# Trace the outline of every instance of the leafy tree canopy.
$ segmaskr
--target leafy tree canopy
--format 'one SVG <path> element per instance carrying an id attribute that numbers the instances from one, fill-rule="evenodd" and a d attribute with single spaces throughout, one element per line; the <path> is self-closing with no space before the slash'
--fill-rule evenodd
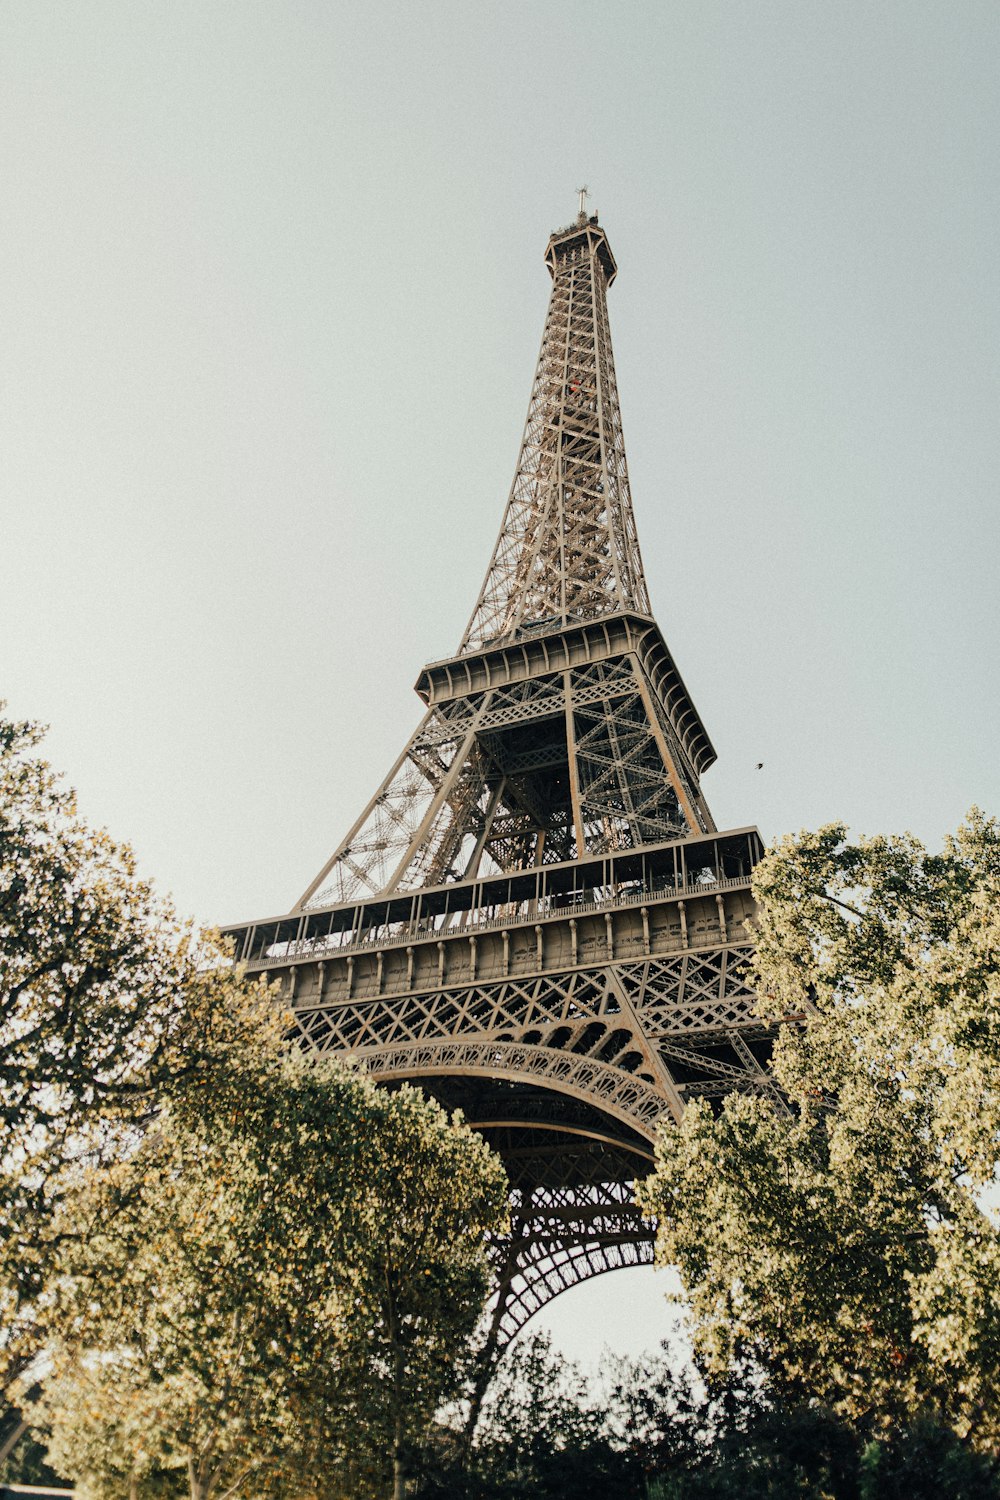
<path id="1" fill-rule="evenodd" d="M 923 1421 L 870 1440 L 854 1426 L 814 1403 L 783 1402 L 763 1385 L 759 1368 L 743 1360 L 721 1380 L 701 1376 L 675 1339 L 640 1359 L 607 1359 L 598 1380 L 587 1384 L 574 1364 L 555 1353 L 545 1335 L 528 1333 L 503 1357 L 486 1399 L 469 1464 L 462 1464 L 457 1430 L 438 1427 L 425 1453 L 414 1500 L 607 1500 L 834 1500 L 999 1500 L 1000 1476 L 995 1461 L 973 1451 L 946 1427 Z"/>
<path id="2" fill-rule="evenodd" d="M 198 934 L 138 876 L 131 851 L 85 825 L 73 796 L 38 753 L 40 729 L 4 718 L 0 704 L 0 1392 L 19 1376 L 39 1348 L 38 1297 L 60 1262 L 60 1243 L 53 1226 L 64 1190 L 84 1162 L 113 1158 L 145 1126 L 164 1095 L 183 1096 L 190 1111 L 218 1106 L 276 1054 L 282 1019 L 262 986 L 248 988 L 230 966 L 227 953 L 210 934 Z"/>
<path id="3" fill-rule="evenodd" d="M 786 1114 L 765 1096 L 730 1095 L 717 1115 L 701 1102 L 661 1135 L 655 1172 L 643 1189 L 643 1203 L 659 1219 L 658 1259 L 678 1266 L 693 1305 L 695 1346 L 710 1371 L 727 1370 L 739 1349 L 749 1348 L 788 1397 L 812 1398 L 852 1423 L 877 1432 L 930 1415 L 985 1450 L 1000 1444 L 1000 1245 L 994 1211 L 1000 1114 L 1000 825 L 975 812 L 936 856 L 911 837 L 850 840 L 841 824 L 780 842 L 754 873 L 759 919 L 752 976 L 765 1015 L 785 1021 L 775 1042 L 772 1073 L 789 1104 Z"/>
<path id="4" fill-rule="evenodd" d="M 39 730 L 0 716 L 0 1385 L 18 1400 L 41 1377 L 54 1463 L 94 1496 L 134 1488 L 151 1497 L 187 1487 L 196 1498 L 242 1491 L 307 1494 L 334 1484 L 357 1496 L 401 1488 L 408 1452 L 455 1383 L 456 1355 L 481 1310 L 488 1280 L 484 1240 L 506 1220 L 506 1178 L 485 1142 L 408 1088 L 392 1094 L 342 1067 L 286 1051 L 287 1022 L 266 985 L 248 986 L 217 939 L 183 922 L 137 873 L 131 852 L 85 825 L 69 792 L 38 754 Z M 10 1451 L 20 1428 L 8 1408 L 0 1431 L 0 1458 Z"/>
<path id="5" fill-rule="evenodd" d="M 385 1494 L 406 1454 L 455 1385 L 456 1357 L 480 1313 L 488 1284 L 484 1235 L 501 1227 L 506 1211 L 506 1175 L 481 1138 L 410 1088 L 391 1094 L 342 1066 L 293 1055 L 223 1122 L 217 1116 L 208 1135 L 165 1112 L 153 1133 L 128 1160 L 91 1174 L 62 1208 L 76 1229 L 50 1321 L 59 1334 L 40 1414 L 51 1432 L 51 1459 L 86 1495 L 103 1496 L 128 1488 L 154 1495 L 164 1476 L 180 1471 L 193 1500 L 252 1493 Z"/>

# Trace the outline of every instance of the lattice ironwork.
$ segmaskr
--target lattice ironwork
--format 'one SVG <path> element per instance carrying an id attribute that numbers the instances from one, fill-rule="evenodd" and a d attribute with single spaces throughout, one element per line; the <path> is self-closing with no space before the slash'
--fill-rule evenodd
<path id="1" fill-rule="evenodd" d="M 281 980 L 304 1043 L 321 1051 L 354 1056 L 390 1089 L 412 1079 L 472 1122 L 498 1149 L 511 1175 L 513 1233 L 493 1248 L 496 1283 L 493 1347 L 509 1338 L 547 1300 L 584 1278 L 652 1258 L 652 1230 L 633 1205 L 632 1183 L 649 1169 L 656 1127 L 696 1095 L 712 1098 L 736 1088 L 777 1098 L 766 1071 L 769 1043 L 744 977 L 753 906 L 748 877 L 761 848 L 755 829 L 717 833 L 699 784 L 715 753 L 649 608 L 630 496 L 605 300 L 617 267 L 596 217 L 552 235 L 545 255 L 553 286 L 515 479 L 485 583 L 457 654 L 425 668 L 417 685 L 426 713 L 384 782 L 289 916 L 232 929 L 242 959 Z"/>
<path id="2" fill-rule="evenodd" d="M 705 832 L 713 827 L 694 769 L 683 750 L 671 716 L 638 653 L 629 652 L 603 662 L 544 675 L 430 708 L 402 755 L 360 818 L 303 897 L 302 906 L 318 908 L 367 896 L 528 868 L 544 860 L 563 860 Z"/>
<path id="3" fill-rule="evenodd" d="M 461 652 L 472 652 L 494 642 L 543 625 L 562 624 L 626 609 L 649 615 L 650 608 L 632 510 L 606 302 L 607 289 L 617 270 L 604 232 L 593 217 L 551 237 L 546 255 L 553 286 L 517 469 L 495 549 L 479 599 L 462 642 Z"/>

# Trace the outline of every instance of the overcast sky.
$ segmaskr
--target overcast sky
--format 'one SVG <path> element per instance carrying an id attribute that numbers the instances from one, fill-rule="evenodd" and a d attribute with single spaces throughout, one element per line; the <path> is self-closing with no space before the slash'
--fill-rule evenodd
<path id="1" fill-rule="evenodd" d="M 720 827 L 758 823 L 766 837 L 840 817 L 861 831 L 910 829 L 935 844 L 973 802 L 1000 812 L 996 685 L 1000 343 L 997 184 L 1000 12 L 995 0 L 601 4 L 205 0 L 89 0 L 83 5 L 0 3 L 0 589 L 0 688 L 15 712 L 50 722 L 49 754 L 79 789 L 86 814 L 136 846 L 144 869 L 199 919 L 231 920 L 286 911 L 329 855 L 416 725 L 418 668 L 455 650 L 485 571 L 515 462 L 550 283 L 541 258 L 549 231 L 569 221 L 586 181 L 620 266 L 609 300 L 634 502 L 654 610 L 720 755 L 704 786 Z M 649 1276 L 620 1274 L 555 1303 L 551 1322 L 567 1349 L 644 1342 L 660 1324 Z"/>

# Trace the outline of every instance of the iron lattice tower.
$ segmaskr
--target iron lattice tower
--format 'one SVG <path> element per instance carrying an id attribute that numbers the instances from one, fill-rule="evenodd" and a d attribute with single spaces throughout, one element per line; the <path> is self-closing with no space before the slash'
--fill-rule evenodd
<path id="1" fill-rule="evenodd" d="M 699 784 L 715 753 L 650 609 L 631 503 L 605 296 L 617 269 L 605 232 L 583 209 L 573 225 L 552 235 L 545 256 L 553 284 L 517 469 L 486 579 L 456 656 L 426 666 L 415 686 L 427 709 L 412 738 L 367 807 L 289 915 L 229 929 L 248 968 L 280 978 L 303 1038 L 317 1050 L 355 1057 L 389 1085 L 412 1079 L 477 1126 L 501 1154 L 510 1173 L 514 1215 L 511 1239 L 495 1247 L 497 1288 L 494 1340 L 505 1341 L 546 1301 L 583 1278 L 652 1259 L 652 1232 L 632 1203 L 632 1184 L 649 1169 L 657 1123 L 680 1113 L 688 1096 L 770 1088 L 765 1070 L 768 1040 L 741 975 L 752 903 L 748 878 L 762 848 L 755 828 L 717 832 Z"/>

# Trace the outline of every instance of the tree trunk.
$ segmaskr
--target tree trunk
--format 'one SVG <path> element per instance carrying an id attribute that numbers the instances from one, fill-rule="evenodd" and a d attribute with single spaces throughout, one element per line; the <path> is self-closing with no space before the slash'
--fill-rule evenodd
<path id="1" fill-rule="evenodd" d="M 392 1500 L 405 1500 L 406 1488 L 406 1480 L 403 1457 L 404 1439 L 403 1390 L 404 1360 L 403 1352 L 397 1343 L 393 1353 L 394 1430 L 393 1463 L 393 1479 Z"/>
<path id="2" fill-rule="evenodd" d="M 16 1446 L 19 1441 L 28 1430 L 28 1423 L 15 1414 L 11 1419 L 13 1423 L 9 1431 L 0 1443 L 0 1463 L 7 1458 Z"/>
<path id="3" fill-rule="evenodd" d="M 405 1500 L 406 1490 L 406 1478 L 403 1464 L 397 1449 L 393 1459 L 393 1481 L 392 1500 Z"/>
<path id="4" fill-rule="evenodd" d="M 205 1491 L 204 1478 L 201 1470 L 195 1463 L 193 1458 L 189 1456 L 187 1463 L 189 1480 L 190 1500 L 204 1500 Z"/>

